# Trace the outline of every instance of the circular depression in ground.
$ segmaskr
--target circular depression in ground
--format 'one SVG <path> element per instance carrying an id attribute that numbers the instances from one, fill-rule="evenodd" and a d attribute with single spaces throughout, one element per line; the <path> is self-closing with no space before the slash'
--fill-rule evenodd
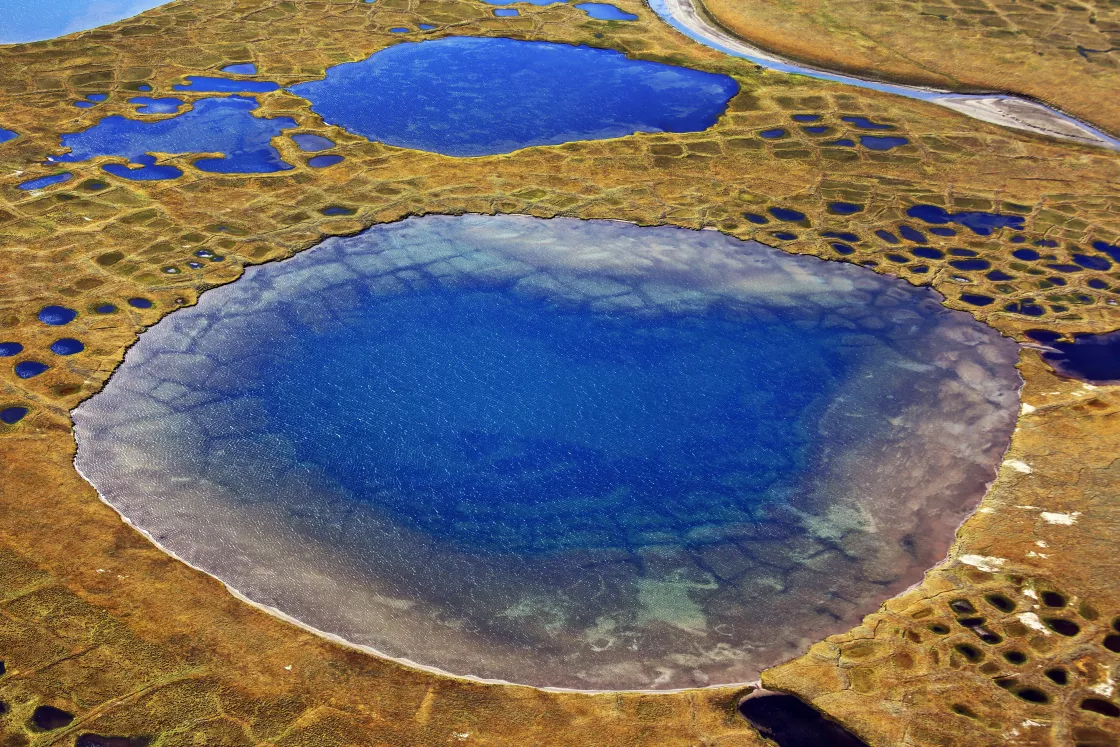
<path id="1" fill-rule="evenodd" d="M 258 602 L 358 645 L 454 673 L 535 685 L 591 689 L 654 689 L 746 681 L 826 635 L 848 628 L 943 557 L 957 525 L 982 495 L 1008 442 L 1017 409 L 1016 345 L 965 314 L 944 309 L 933 292 L 854 266 L 795 256 L 712 232 L 564 219 L 467 216 L 415 218 L 326 242 L 289 260 L 255 268 L 144 332 L 104 390 L 76 410 L 77 466 L 113 507 L 166 548 Z"/>

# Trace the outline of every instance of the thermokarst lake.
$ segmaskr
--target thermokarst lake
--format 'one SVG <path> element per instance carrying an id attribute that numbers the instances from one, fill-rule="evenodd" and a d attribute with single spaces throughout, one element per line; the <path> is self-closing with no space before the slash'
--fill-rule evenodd
<path id="1" fill-rule="evenodd" d="M 329 67 L 325 79 L 291 86 L 290 91 L 309 100 L 315 113 L 353 133 L 386 144 L 462 157 L 506 153 L 525 147 L 619 137 L 638 132 L 692 132 L 711 128 L 739 88 L 731 77 L 627 57 L 620 52 L 589 47 L 498 38 L 450 37 L 431 41 L 401 43 L 378 52 L 361 61 Z M 181 98 L 134 97 L 137 117 L 110 114 L 85 130 L 62 135 L 60 145 L 69 152 L 48 159 L 55 163 L 80 163 L 102 155 L 123 158 L 127 164 L 105 164 L 102 168 L 115 177 L 141 181 L 176 179 L 184 174 L 180 167 L 157 164 L 155 154 L 218 154 L 195 159 L 191 165 L 201 171 L 223 173 L 266 173 L 292 170 L 272 141 L 298 125 L 291 117 L 258 117 L 259 102 L 252 96 L 280 89 L 271 81 L 187 75 L 187 83 L 174 86 L 175 90 L 233 95 L 197 99 L 189 110 L 180 112 Z M 22 190 L 40 189 L 65 180 L 61 174 L 21 183 Z M 344 159 L 336 154 L 312 156 L 307 163 L 313 167 L 333 166 Z M 225 72 L 256 75 L 256 66 L 227 66 Z M 333 147 L 333 142 L 319 137 L 324 145 L 311 148 L 316 151 Z M 174 114 L 157 120 L 143 115 Z"/>
<path id="2" fill-rule="evenodd" d="M 957 525 L 979 501 L 1009 441 L 1018 403 L 1017 345 L 965 314 L 943 308 L 936 293 L 860 267 L 794 255 L 713 232 L 559 218 L 432 216 L 379 226 L 351 238 L 333 238 L 291 259 L 248 269 L 241 281 L 203 293 L 197 306 L 176 311 L 142 334 L 104 390 L 75 410 L 79 469 L 113 507 L 167 550 L 214 575 L 249 599 L 352 643 L 452 673 L 535 685 L 587 689 L 658 689 L 747 681 L 826 635 L 847 629 L 944 557 Z"/>

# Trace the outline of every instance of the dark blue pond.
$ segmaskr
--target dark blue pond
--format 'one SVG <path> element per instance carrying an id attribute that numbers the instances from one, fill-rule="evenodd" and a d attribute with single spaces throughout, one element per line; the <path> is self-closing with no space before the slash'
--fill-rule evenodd
<path id="1" fill-rule="evenodd" d="M 289 260 L 259 267 L 144 332 L 106 388 L 76 411 L 80 467 L 110 502 L 173 550 L 253 598 L 350 640 L 456 672 L 542 684 L 590 687 L 666 687 L 745 680 L 823 633 L 847 627 L 942 556 L 963 513 L 981 496 L 1006 445 L 1017 412 L 1016 344 L 939 303 L 933 294 L 849 265 L 793 256 L 710 232 L 570 220 L 467 216 L 413 219 L 324 244 Z M 844 602 L 828 595 L 842 583 Z"/>
<path id="2" fill-rule="evenodd" d="M 880 151 L 888 151 L 900 147 L 909 143 L 907 138 L 895 136 L 880 136 L 860 135 L 859 140 L 860 144 L 869 150 Z"/>
<path id="3" fill-rule="evenodd" d="M 172 89 L 178 91 L 203 92 L 258 93 L 274 91 L 279 89 L 279 85 L 273 82 L 263 81 L 256 81 L 203 76 L 186 76 L 187 84 L 175 84 Z"/>
<path id="4" fill-rule="evenodd" d="M 76 318 L 78 314 L 76 310 L 66 307 L 55 305 L 50 305 L 42 307 L 37 315 L 38 321 L 51 326 L 63 326 L 68 324 Z"/>
<path id="5" fill-rule="evenodd" d="M 943 224 L 951 222 L 967 227 L 975 234 L 984 236 L 991 235 L 995 230 L 1006 227 L 1021 231 L 1024 224 L 1024 217 L 1013 215 L 1003 215 L 994 213 L 977 211 L 967 211 L 951 213 L 941 207 L 927 204 L 919 204 L 907 209 L 907 215 L 930 224 Z"/>
<path id="6" fill-rule="evenodd" d="M 631 60 L 619 52 L 567 45 L 496 38 L 453 37 L 416 43 L 402 43 L 376 53 L 364 61 L 330 67 L 324 80 L 296 85 L 289 90 L 309 100 L 313 109 L 327 121 L 377 142 L 457 156 L 476 156 L 508 152 L 529 146 L 618 137 L 636 132 L 701 131 L 713 125 L 739 87 L 730 77 L 652 62 Z"/>
<path id="7" fill-rule="evenodd" d="M 597 20 L 620 21 L 632 21 L 637 20 L 638 16 L 624 11 L 613 5 L 604 3 L 587 2 L 585 3 L 578 3 L 574 7 L 585 12 L 590 17 Z"/>
<path id="8" fill-rule="evenodd" d="M 1054 351 L 1044 353 L 1043 357 L 1060 373 L 1074 378 L 1096 384 L 1120 384 L 1120 331 L 1104 334 L 1083 334 L 1075 335 L 1073 341 L 1048 340 L 1044 343 Z"/>
<path id="9" fill-rule="evenodd" d="M 14 139 L 18 137 L 18 133 L 14 131 L 2 128 L 0 128 L 0 143 L 4 143 Z"/>
<path id="10" fill-rule="evenodd" d="M 38 361 L 26 360 L 18 363 L 14 366 L 14 371 L 17 376 L 22 379 L 27 379 L 32 378 L 41 374 L 48 370 L 49 366 Z"/>
<path id="11" fill-rule="evenodd" d="M 13 425 L 23 419 L 28 412 L 27 408 L 16 406 L 0 408 L 0 422 L 9 425 Z"/>
<path id="12" fill-rule="evenodd" d="M 809 445 L 798 422 L 804 411 L 832 390 L 845 365 L 793 328 L 746 331 L 733 321 L 704 317 L 688 325 L 629 323 L 601 315 L 558 313 L 552 304 L 493 291 L 464 290 L 417 293 L 357 309 L 346 328 L 290 339 L 286 358 L 259 370 L 269 420 L 312 463 L 327 465 L 345 490 L 377 504 L 413 529 L 469 550 L 524 554 L 623 546 L 636 539 L 627 527 L 651 522 L 667 533 L 685 532 L 699 521 L 742 521 L 744 508 L 715 498 L 721 492 L 711 479 L 764 441 L 767 472 L 755 476 L 756 489 L 786 481 L 805 468 Z M 712 491 L 713 504 L 682 520 L 664 512 L 690 493 Z M 777 427 L 744 427 L 759 406 L 764 406 Z M 778 361 L 788 377 L 761 376 L 760 359 Z M 578 518 L 558 516 L 556 498 L 563 495 L 566 506 L 582 506 Z M 363 413 L 348 429 L 341 415 Z M 306 361 L 293 369 L 291 359 Z"/>
<path id="13" fill-rule="evenodd" d="M 295 128 L 297 122 L 285 117 L 266 119 L 251 115 L 259 105 L 254 99 L 238 96 L 220 98 L 204 98 L 195 102 L 193 109 L 177 116 L 157 121 L 135 120 L 116 115 L 106 117 L 88 130 L 62 136 L 62 145 L 71 149 L 71 153 L 52 159 L 57 162 L 78 162 L 97 156 L 119 156 L 129 159 L 132 166 L 150 169 L 136 172 L 128 178 L 143 179 L 173 178 L 179 174 L 166 170 L 174 167 L 153 167 L 154 161 L 148 154 L 155 152 L 180 154 L 221 152 L 223 156 L 198 159 L 192 165 L 203 171 L 223 173 L 263 173 L 292 169 L 269 142 L 285 129 Z M 105 167 L 105 170 L 121 176 L 129 176 L 125 166 Z"/>
<path id="14" fill-rule="evenodd" d="M 853 124 L 862 129 L 877 130 L 890 130 L 895 128 L 890 124 L 875 122 L 865 117 L 859 116 L 844 116 L 841 120 Z"/>
<path id="15" fill-rule="evenodd" d="M 72 178 L 72 174 L 67 172 L 60 173 L 25 181 L 19 184 L 17 188 L 27 191 L 41 189 L 68 181 Z"/>
<path id="16" fill-rule="evenodd" d="M 307 165 L 313 168 L 326 168 L 340 163 L 344 160 L 342 156 L 330 154 L 311 157 L 307 160 Z"/>
<path id="17" fill-rule="evenodd" d="M 50 347 L 51 351 L 57 355 L 64 356 L 70 356 L 82 352 L 85 348 L 84 344 L 79 340 L 72 338 L 61 338 L 51 343 Z"/>
<path id="18" fill-rule="evenodd" d="M 134 163 L 129 165 L 115 164 L 106 164 L 101 167 L 105 172 L 118 177 L 136 181 L 154 181 L 178 178 L 183 172 L 175 166 L 157 165 L 155 157 L 146 154 L 133 158 Z"/>

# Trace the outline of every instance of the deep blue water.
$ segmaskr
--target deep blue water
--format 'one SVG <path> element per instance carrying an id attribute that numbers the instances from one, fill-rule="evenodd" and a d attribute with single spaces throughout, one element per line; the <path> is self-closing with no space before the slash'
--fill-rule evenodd
<path id="1" fill-rule="evenodd" d="M 13 425 L 21 420 L 28 412 L 27 408 L 15 406 L 0 409 L 0 422 L 9 425 Z"/>
<path id="2" fill-rule="evenodd" d="M 18 137 L 18 133 L 14 131 L 2 128 L 0 128 L 0 144 L 7 142 L 14 139 Z"/>
<path id="3" fill-rule="evenodd" d="M 118 177 L 136 181 L 151 181 L 174 179 L 182 175 L 182 171 L 178 167 L 163 165 L 157 165 L 155 157 L 145 154 L 133 158 L 133 163 L 128 165 L 118 164 L 106 164 L 102 166 L 104 171 Z"/>
<path id="4" fill-rule="evenodd" d="M 624 11 L 613 5 L 605 3 L 589 2 L 584 3 L 578 3 L 574 7 L 583 11 L 592 18 L 597 20 L 620 21 L 632 21 L 637 20 L 638 16 Z"/>
<path id="5" fill-rule="evenodd" d="M 17 185 L 19 189 L 27 191 L 45 188 L 68 181 L 72 178 L 72 174 L 68 172 L 63 172 L 56 174 L 37 178 L 25 181 Z"/>
<path id="6" fill-rule="evenodd" d="M 442 291 L 414 294 L 361 307 L 349 315 L 347 326 L 321 334 L 307 327 L 289 341 L 284 359 L 258 370 L 256 395 L 266 403 L 272 428 L 291 442 L 304 460 L 326 469 L 357 500 L 371 502 L 419 532 L 476 551 L 518 554 L 634 546 L 633 526 L 644 525 L 678 537 L 703 524 L 750 521 L 752 507 L 775 485 L 796 483 L 812 450 L 804 417 L 815 413 L 847 371 L 846 357 L 830 351 L 832 334 L 776 325 L 750 326 L 713 316 L 683 322 L 650 322 L 559 311 L 553 305 L 500 292 Z M 731 471 L 742 474 L 737 489 L 723 484 Z"/>
<path id="7" fill-rule="evenodd" d="M 48 370 L 49 366 L 40 362 L 31 360 L 26 360 L 18 363 L 14 366 L 14 371 L 17 376 L 22 379 L 32 378 L 41 374 Z"/>
<path id="8" fill-rule="evenodd" d="M 57 355 L 66 356 L 73 355 L 82 352 L 85 348 L 84 344 L 80 341 L 74 338 L 61 338 L 50 344 L 50 350 Z"/>
<path id="9" fill-rule="evenodd" d="M 260 173 L 286 170 L 293 167 L 281 159 L 279 152 L 271 146 L 270 140 L 286 129 L 294 128 L 297 122 L 287 117 L 259 118 L 250 113 L 259 107 L 254 99 L 235 95 L 228 97 L 199 99 L 191 111 L 159 121 L 134 120 L 117 115 L 106 117 L 84 132 L 62 135 L 62 145 L 71 149 L 69 154 L 52 158 L 56 162 L 78 162 L 97 156 L 113 155 L 128 158 L 133 166 L 151 167 L 155 160 L 144 156 L 153 152 L 182 153 L 223 153 L 224 157 L 209 157 L 196 160 L 193 166 L 204 171 L 223 173 Z M 135 174 L 131 178 L 172 178 L 177 175 L 165 170 Z M 104 168 L 111 173 L 127 176 L 122 165 Z"/>
<path id="10" fill-rule="evenodd" d="M 76 310 L 66 307 L 55 305 L 49 305 L 41 308 L 37 315 L 38 320 L 43 323 L 52 326 L 64 326 L 74 320 L 79 315 Z"/>
<path id="11" fill-rule="evenodd" d="M 308 159 L 307 165 L 313 168 L 326 168 L 337 164 L 343 161 L 343 157 L 335 154 L 322 155 L 314 156 Z"/>
<path id="12" fill-rule="evenodd" d="M 278 90 L 280 86 L 274 82 L 262 81 L 256 81 L 205 76 L 186 76 L 187 84 L 175 84 L 172 89 L 178 91 L 203 92 L 255 93 L 268 92 Z"/>
<path id="13" fill-rule="evenodd" d="M 1075 335 L 1072 343 L 1054 339 L 1046 340 L 1046 345 L 1055 351 L 1044 353 L 1043 357 L 1060 373 L 1085 381 L 1101 384 L 1113 384 L 1120 383 L 1120 331 L 1104 334 L 1085 334 Z"/>
<path id="14" fill-rule="evenodd" d="M 859 116 L 845 116 L 840 119 L 846 122 L 853 124 L 862 129 L 879 130 L 888 130 L 895 129 L 893 125 L 875 122 L 865 117 Z"/>
<path id="15" fill-rule="evenodd" d="M 859 138 L 859 143 L 870 150 L 879 151 L 887 151 L 908 144 L 909 140 L 907 138 L 895 136 L 879 136 L 861 135 Z"/>
<path id="16" fill-rule="evenodd" d="M 986 236 L 990 235 L 996 230 L 1007 227 L 1017 230 L 1022 230 L 1024 225 L 1024 217 L 1015 215 L 1003 215 L 989 212 L 977 211 L 966 211 L 951 213 L 941 207 L 927 204 L 921 204 L 910 207 L 906 214 L 930 224 L 943 224 L 951 222 L 968 227 L 974 234 Z"/>
<path id="17" fill-rule="evenodd" d="M 558 144 L 575 140 L 619 137 L 636 132 L 701 131 L 713 125 L 739 87 L 731 77 L 651 62 L 632 60 L 615 51 L 542 42 L 530 42 L 499 38 L 453 37 L 429 41 L 397 44 L 362 61 L 330 67 L 324 80 L 294 85 L 290 91 L 309 100 L 322 119 L 377 142 L 457 156 L 476 156 L 508 152 L 533 145 Z"/>

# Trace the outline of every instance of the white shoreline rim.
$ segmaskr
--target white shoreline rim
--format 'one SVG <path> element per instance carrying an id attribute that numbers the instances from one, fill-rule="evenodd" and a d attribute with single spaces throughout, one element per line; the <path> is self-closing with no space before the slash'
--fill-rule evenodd
<path id="1" fill-rule="evenodd" d="M 164 554 L 221 584 L 230 595 L 242 602 L 296 627 L 347 649 L 357 651 L 413 670 L 479 685 L 524 688 L 540 692 L 594 696 L 618 694 L 669 695 L 685 693 L 748 688 L 763 689 L 761 677 L 756 680 L 671 689 L 589 689 L 532 685 L 505 680 L 451 672 L 434 666 L 422 664 L 406 657 L 391 656 L 374 647 L 352 642 L 336 634 L 319 629 L 272 606 L 257 602 L 212 573 L 186 560 L 165 546 L 146 530 L 137 525 L 108 500 L 78 466 L 76 447 L 72 465 L 74 470 L 94 491 L 101 502 L 107 506 L 128 526 L 141 534 Z M 1016 414 L 1015 424 L 1003 453 L 975 508 L 965 515 L 954 531 L 953 538 L 945 558 L 924 571 L 921 579 L 881 602 L 877 609 L 867 614 L 876 614 L 890 601 L 919 587 L 930 572 L 957 561 L 956 552 L 960 529 L 982 508 L 1006 461 L 1014 437 L 1024 416 L 1021 405 Z M 712 231 L 748 243 L 753 241 L 786 254 L 813 257 L 826 262 L 840 262 L 872 272 L 876 271 L 850 262 L 787 251 L 752 239 L 739 239 L 710 226 L 694 229 L 665 222 L 646 225 L 620 219 L 576 218 L 582 221 L 603 221 L 643 227 L 669 227 L 687 230 Z M 415 218 L 434 216 L 456 217 L 469 216 L 489 217 L 506 215 L 551 220 L 523 213 L 464 213 L 460 214 L 426 213 L 422 215 L 408 215 L 388 223 L 376 223 L 359 231 L 358 235 L 376 227 Z M 966 314 L 975 322 L 991 329 L 1015 343 L 1021 349 L 1032 346 L 1021 343 L 965 311 L 948 307 L 941 304 L 948 311 Z M 1016 364 L 1019 383 L 1015 399 L 1020 405 L 1025 382 Z M 282 257 L 242 267 L 261 266 L 291 258 Z M 102 391 L 118 368 L 119 364 L 101 386 L 91 397 Z M 916 286 L 928 289 L 946 301 L 945 295 L 931 286 Z M 773 668 L 806 654 L 807 650 L 767 669 Z M 179 309 L 174 309 L 155 323 L 162 321 Z M 314 249 L 321 241 L 296 254 Z M 154 323 L 140 332 L 133 344 L 137 344 L 140 335 Z M 909 284 L 904 278 L 893 276 L 900 282 Z M 809 645 L 814 645 L 832 636 L 827 636 Z M 74 436 L 73 418 L 69 435 Z M 224 287 L 238 281 L 234 281 L 214 287 Z M 79 402 L 68 414 L 79 407 Z"/>

